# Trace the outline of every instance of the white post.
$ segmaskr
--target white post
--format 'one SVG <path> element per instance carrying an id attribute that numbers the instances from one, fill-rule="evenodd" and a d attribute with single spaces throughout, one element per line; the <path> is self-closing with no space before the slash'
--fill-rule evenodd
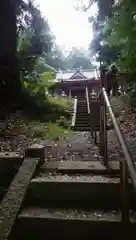
<path id="1" fill-rule="evenodd" d="M 71 99 L 71 88 L 69 88 L 69 99 Z"/>

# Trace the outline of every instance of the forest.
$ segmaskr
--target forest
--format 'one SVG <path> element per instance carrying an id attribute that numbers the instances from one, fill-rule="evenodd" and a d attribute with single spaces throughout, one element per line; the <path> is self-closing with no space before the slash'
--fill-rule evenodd
<path id="1" fill-rule="evenodd" d="M 118 72 L 127 75 L 127 93 L 132 103 L 136 103 L 136 89 L 135 78 L 136 66 L 135 62 L 136 56 L 136 46 L 135 42 L 136 28 L 136 4 L 135 0 L 96 0 L 90 1 L 88 6 L 84 5 L 84 1 L 79 0 L 75 2 L 81 6 L 76 10 L 86 12 L 96 3 L 98 11 L 90 16 L 88 20 L 93 29 L 93 38 L 89 45 L 88 55 L 81 49 L 74 47 L 66 56 L 61 48 L 56 42 L 56 38 L 52 32 L 50 25 L 47 19 L 43 17 L 39 7 L 34 0 L 6 0 L 1 3 L 0 14 L 0 25 L 2 32 L 0 39 L 0 94 L 1 116 L 5 114 L 4 111 L 13 111 L 17 109 L 23 109 L 23 111 L 36 116 L 41 119 L 43 118 L 48 121 L 58 121 L 62 116 L 68 118 L 70 114 L 67 107 L 72 103 L 65 103 L 49 97 L 44 90 L 49 88 L 52 83 L 48 80 L 54 79 L 58 70 L 63 70 L 83 68 L 83 69 L 94 68 L 93 58 L 99 66 L 100 61 L 108 70 L 112 64 L 116 65 Z"/>
<path id="2" fill-rule="evenodd" d="M 35 1 L 24 1 L 16 0 L 13 4 L 10 0 L 6 0 L 2 5 L 0 11 L 1 27 L 4 25 L 3 33 L 0 39 L 0 43 L 1 47 L 0 52 L 0 58 L 1 94 L 1 104 L 7 105 L 17 103 L 29 106 L 30 101 L 30 105 L 35 103 L 35 105 L 39 104 L 42 106 L 45 96 L 46 98 L 44 89 L 48 84 L 48 80 L 55 78 L 56 71 L 60 70 L 65 70 L 73 68 L 79 68 L 81 65 L 84 69 L 90 67 L 89 62 L 89 57 L 87 56 L 81 51 L 75 48 L 73 48 L 66 58 L 60 48 L 56 43 L 55 38 L 51 30 L 48 20 L 43 17 L 38 6 L 36 5 Z M 5 95 L 7 96 L 5 100 Z M 36 105 L 35 110 L 36 112 Z"/>
<path id="3" fill-rule="evenodd" d="M 135 59 L 136 61 L 136 47 L 135 43 L 136 27 L 136 0 L 104 0 L 102 1 L 99 0 L 95 1 L 90 1 L 89 8 L 93 3 L 97 4 L 98 8 L 98 14 L 89 18 L 89 21 L 93 24 L 94 36 L 93 40 L 90 45 L 90 48 L 92 52 L 96 57 L 98 61 L 108 68 L 113 64 L 115 64 L 117 68 L 119 73 L 124 73 L 127 77 L 127 93 L 130 98 L 132 103 L 134 103 L 136 98 L 136 87 L 135 83 L 136 79 L 135 77 L 136 69 Z"/>

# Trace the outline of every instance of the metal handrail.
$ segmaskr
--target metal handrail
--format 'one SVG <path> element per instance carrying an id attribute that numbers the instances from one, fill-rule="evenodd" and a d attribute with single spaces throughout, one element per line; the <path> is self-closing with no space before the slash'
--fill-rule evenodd
<path id="1" fill-rule="evenodd" d="M 102 93 L 104 97 L 105 102 L 108 110 L 114 127 L 116 132 L 116 134 L 120 144 L 123 151 L 127 166 L 132 180 L 132 182 L 134 186 L 134 187 L 136 191 L 136 168 L 133 161 L 130 153 L 129 152 L 127 144 L 123 135 L 121 131 L 118 123 L 112 109 L 107 93 L 105 88 L 102 88 Z"/>
<path id="2" fill-rule="evenodd" d="M 89 94 L 88 87 L 86 87 L 86 96 L 87 104 L 88 114 L 90 114 L 90 107 Z"/>
<path id="3" fill-rule="evenodd" d="M 71 126 L 75 126 L 76 119 L 77 107 L 77 98 L 76 96 L 74 100 L 73 111 L 72 122 Z"/>

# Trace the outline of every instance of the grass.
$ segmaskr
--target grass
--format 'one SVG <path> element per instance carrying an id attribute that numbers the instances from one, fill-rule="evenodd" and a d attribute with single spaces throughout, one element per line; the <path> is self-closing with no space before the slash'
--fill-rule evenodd
<path id="1" fill-rule="evenodd" d="M 46 98 L 45 105 L 45 110 L 42 118 L 39 113 L 34 107 L 33 111 L 34 111 L 36 115 L 36 118 L 30 115 L 27 115 L 23 114 L 22 116 L 18 115 L 16 120 L 14 117 L 14 120 L 10 120 L 8 124 L 8 132 L 12 135 L 17 135 L 21 134 L 26 136 L 29 139 L 37 138 L 42 139 L 51 139 L 56 140 L 63 139 L 67 137 L 71 134 L 74 133 L 70 130 L 69 126 L 71 122 L 71 115 L 70 111 L 72 106 L 72 101 L 67 98 L 59 97 L 51 97 L 53 96 Z"/>
<path id="2" fill-rule="evenodd" d="M 44 123 L 37 121 L 36 121 L 16 120 L 18 121 L 13 120 L 15 121 L 10 121 L 8 125 L 8 130 L 9 128 L 12 132 L 12 134 L 22 134 L 26 136 L 28 137 L 26 138 L 35 138 L 46 139 L 50 139 L 57 140 L 68 137 L 69 135 L 73 133 L 70 129 L 65 129 L 57 124 L 58 123 Z"/>
<path id="3" fill-rule="evenodd" d="M 129 99 L 127 95 L 122 96 L 114 97 L 112 96 L 110 99 L 111 105 L 113 109 L 113 111 L 116 117 L 120 122 L 124 122 L 128 120 L 129 118 Z"/>
<path id="4" fill-rule="evenodd" d="M 66 110 L 70 110 L 72 105 L 72 100 L 68 99 L 70 98 L 64 97 L 50 97 L 49 100 L 51 104 L 54 104 L 59 106 L 65 109 Z"/>

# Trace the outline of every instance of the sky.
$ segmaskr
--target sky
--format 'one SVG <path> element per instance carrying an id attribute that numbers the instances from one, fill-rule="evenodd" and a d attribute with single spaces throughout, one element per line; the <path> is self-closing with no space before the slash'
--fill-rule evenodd
<path id="1" fill-rule="evenodd" d="M 56 38 L 56 41 L 60 46 L 61 47 L 67 51 L 74 47 L 88 49 L 88 47 L 92 39 L 92 29 L 91 25 L 88 21 L 88 17 L 96 12 L 96 5 L 91 8 L 88 12 L 78 11 L 74 8 L 74 0 L 37 0 L 38 5 L 39 4 L 42 14 L 47 18 L 52 31 Z M 80 0 L 83 1 L 88 2 L 88 0 Z"/>

